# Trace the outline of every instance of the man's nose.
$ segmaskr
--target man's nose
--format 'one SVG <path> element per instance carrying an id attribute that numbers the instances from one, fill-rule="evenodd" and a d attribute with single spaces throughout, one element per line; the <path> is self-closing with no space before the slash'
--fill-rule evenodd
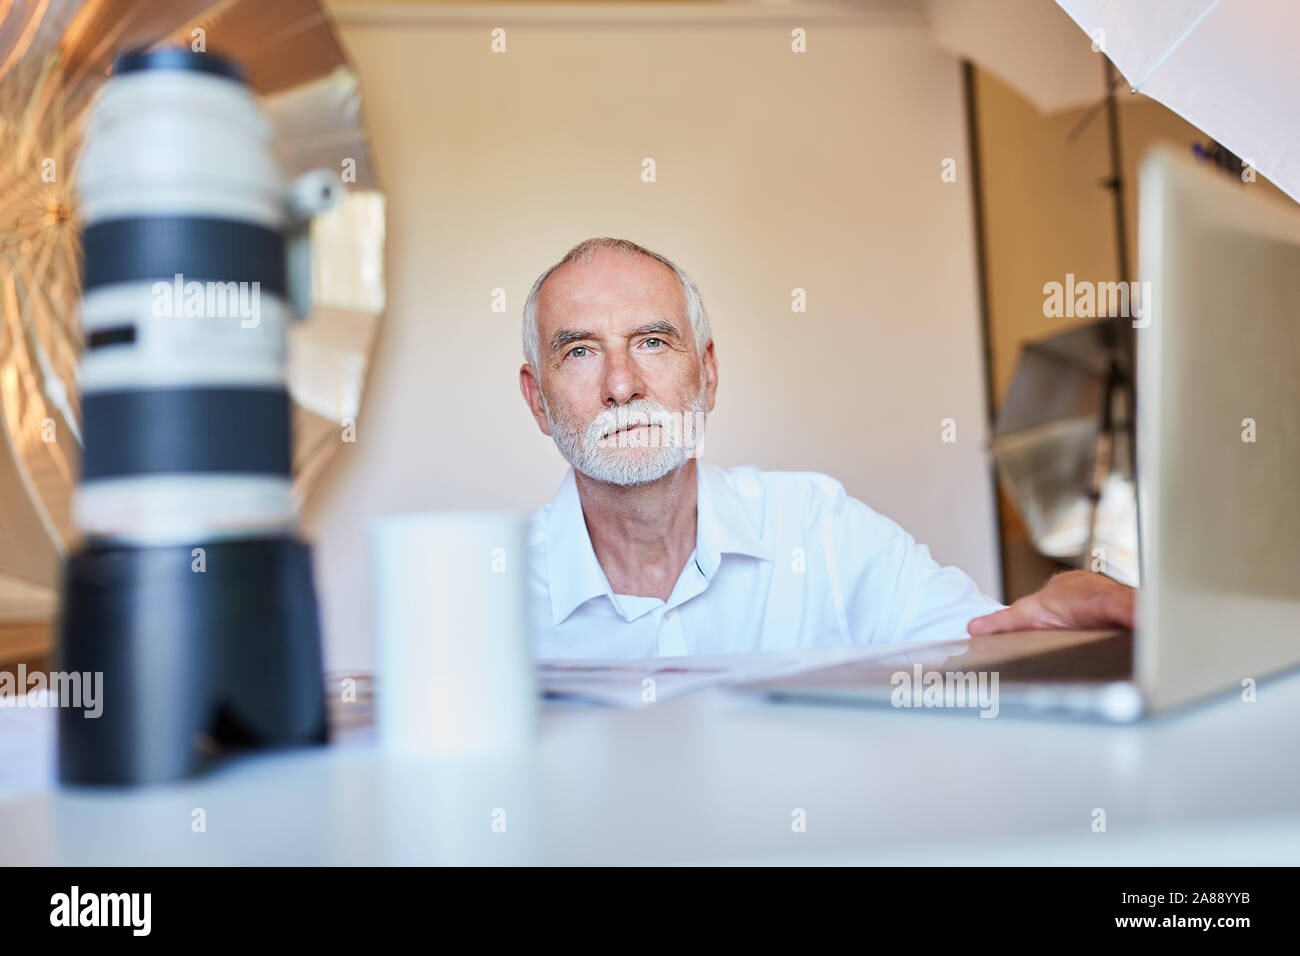
<path id="1" fill-rule="evenodd" d="M 619 405 L 645 397 L 645 386 L 639 370 L 632 357 L 623 352 L 615 351 L 610 353 L 606 364 L 603 385 L 603 401 L 606 406 Z"/>

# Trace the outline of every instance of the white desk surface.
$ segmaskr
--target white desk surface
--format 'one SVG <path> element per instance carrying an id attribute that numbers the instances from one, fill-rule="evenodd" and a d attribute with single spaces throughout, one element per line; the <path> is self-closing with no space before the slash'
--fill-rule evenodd
<path id="1" fill-rule="evenodd" d="M 1245 704 L 1234 694 L 1145 724 L 1114 726 L 967 713 L 764 704 L 717 689 L 632 712 L 556 704 L 544 707 L 535 748 L 512 759 L 400 759 L 382 755 L 369 732 L 356 733 L 326 748 L 236 758 L 201 780 L 131 791 L 58 789 L 45 780 L 16 779 L 0 746 L 0 864 L 654 864 L 658 863 L 1049 864 L 1295 864 L 1300 862 L 1300 673 L 1259 684 L 1257 703 Z M 33 730 L 23 745 L 38 754 L 53 754 L 53 711 L 25 715 Z M 1092 832 L 1094 807 L 1106 810 L 1106 833 Z M 194 808 L 206 812 L 206 833 L 190 828 Z M 796 807 L 806 812 L 806 832 L 791 829 Z M 505 833 L 491 829 L 496 809 L 505 810 Z"/>

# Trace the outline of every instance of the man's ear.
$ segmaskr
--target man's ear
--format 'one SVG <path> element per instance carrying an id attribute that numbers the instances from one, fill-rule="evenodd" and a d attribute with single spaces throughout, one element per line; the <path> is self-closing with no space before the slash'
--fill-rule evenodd
<path id="1" fill-rule="evenodd" d="M 702 360 L 705 372 L 705 385 L 707 397 L 707 412 L 712 413 L 716 403 L 716 394 L 718 382 L 718 370 L 714 343 L 712 339 L 706 347 Z"/>
<path id="2" fill-rule="evenodd" d="M 519 382 L 522 395 L 530 411 L 542 432 L 547 436 L 551 436 L 550 423 L 542 407 L 540 384 L 530 364 L 526 363 L 521 366 Z"/>

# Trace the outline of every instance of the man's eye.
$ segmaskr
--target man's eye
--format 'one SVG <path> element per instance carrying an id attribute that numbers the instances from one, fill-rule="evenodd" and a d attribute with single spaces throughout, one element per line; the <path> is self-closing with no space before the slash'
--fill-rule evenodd
<path id="1" fill-rule="evenodd" d="M 655 338 L 650 338 L 645 340 L 644 344 L 649 345 L 655 343 L 662 344 L 662 340 Z"/>
<path id="2" fill-rule="evenodd" d="M 582 357 L 577 355 L 577 353 L 584 353 L 587 351 L 587 347 L 583 346 L 577 346 L 569 351 L 568 355 L 571 356 Z"/>

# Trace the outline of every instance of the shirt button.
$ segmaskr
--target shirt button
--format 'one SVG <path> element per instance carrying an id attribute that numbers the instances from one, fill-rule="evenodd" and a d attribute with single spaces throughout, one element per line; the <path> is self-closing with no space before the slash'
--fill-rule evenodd
<path id="1" fill-rule="evenodd" d="M 668 610 L 665 614 L 663 619 L 665 624 L 666 623 L 670 624 L 676 621 L 677 614 L 675 610 Z"/>

